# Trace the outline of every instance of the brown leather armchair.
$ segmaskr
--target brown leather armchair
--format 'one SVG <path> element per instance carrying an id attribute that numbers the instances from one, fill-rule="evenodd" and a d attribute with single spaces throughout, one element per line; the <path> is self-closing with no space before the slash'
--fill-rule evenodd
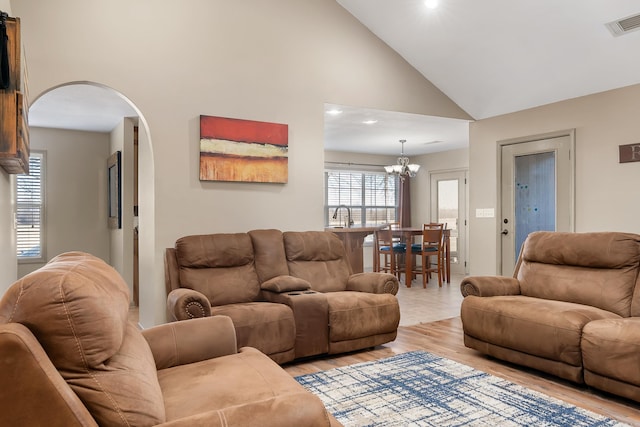
<path id="1" fill-rule="evenodd" d="M 225 316 L 214 316 L 162 325 L 142 331 L 128 321 L 129 297 L 127 287 L 118 273 L 100 259 L 84 253 L 73 252 L 59 255 L 42 268 L 13 283 L 0 302 L 0 425 L 13 426 L 234 426 L 317 426 L 340 425 L 327 412 L 319 399 L 307 391 L 267 356 L 252 348 L 236 349 L 236 338 L 231 319 Z"/>

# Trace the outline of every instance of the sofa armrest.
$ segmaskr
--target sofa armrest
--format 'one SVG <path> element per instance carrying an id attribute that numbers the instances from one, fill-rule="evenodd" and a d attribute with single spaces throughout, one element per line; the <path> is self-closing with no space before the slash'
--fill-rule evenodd
<path id="1" fill-rule="evenodd" d="M 297 291 L 304 291 L 311 288 L 311 284 L 306 280 L 297 277 L 286 275 L 280 275 L 266 281 L 261 284 L 261 289 L 266 291 L 278 293 Z"/>
<path id="2" fill-rule="evenodd" d="M 189 364 L 222 356 L 237 353 L 237 346 L 235 330 L 231 319 L 227 316 L 214 316 L 164 324 L 141 331 L 150 346 L 158 370 L 180 365 Z"/>
<path id="3" fill-rule="evenodd" d="M 507 295 L 517 295 L 521 294 L 519 281 L 515 278 L 503 276 L 471 276 L 463 279 L 460 285 L 461 292 L 464 297 L 471 295 L 483 297 Z"/>
<path id="4" fill-rule="evenodd" d="M 175 248 L 166 248 L 165 251 L 164 265 L 165 275 L 165 285 L 167 296 L 172 290 L 180 288 L 179 271 L 178 261 L 177 261 Z"/>
<path id="5" fill-rule="evenodd" d="M 351 275 L 348 279 L 346 290 L 380 294 L 385 293 L 396 295 L 399 288 L 399 282 L 396 276 L 388 273 L 368 272 L 363 273 L 358 273 Z"/>
<path id="6" fill-rule="evenodd" d="M 170 292 L 167 298 L 167 305 L 169 321 L 186 320 L 196 318 L 207 317 L 211 316 L 211 306 L 209 301 L 206 296 L 199 292 L 194 290 L 183 288 L 179 288 Z"/>

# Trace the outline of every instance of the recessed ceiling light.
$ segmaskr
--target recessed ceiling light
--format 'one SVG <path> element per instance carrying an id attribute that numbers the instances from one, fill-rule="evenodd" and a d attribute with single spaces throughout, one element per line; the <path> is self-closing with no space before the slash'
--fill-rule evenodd
<path id="1" fill-rule="evenodd" d="M 338 115 L 342 113 L 342 110 L 336 109 L 331 109 L 326 111 L 326 113 L 330 115 Z"/>
<path id="2" fill-rule="evenodd" d="M 425 0 L 425 6 L 430 9 L 434 9 L 438 7 L 439 0 Z"/>
<path id="3" fill-rule="evenodd" d="M 377 120 L 369 119 L 371 120 L 367 120 L 363 121 L 363 123 L 369 125 L 374 124 L 378 122 Z"/>

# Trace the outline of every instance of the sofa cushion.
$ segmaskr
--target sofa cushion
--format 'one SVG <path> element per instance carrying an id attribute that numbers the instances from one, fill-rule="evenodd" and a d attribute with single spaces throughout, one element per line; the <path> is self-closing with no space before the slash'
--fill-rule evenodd
<path id="1" fill-rule="evenodd" d="M 608 319 L 593 321 L 586 325 L 583 332 L 582 343 L 583 364 L 585 369 L 598 375 L 640 387 L 640 335 L 640 318 L 626 318 L 622 319 Z"/>
<path id="2" fill-rule="evenodd" d="M 325 293 L 329 310 L 329 338 L 330 342 L 346 341 L 388 333 L 395 332 L 399 326 L 400 315 L 398 302 L 396 296 L 389 294 L 374 294 L 359 292 L 346 291 Z"/>
<path id="3" fill-rule="evenodd" d="M 262 230 L 253 230 L 248 232 L 253 244 L 255 261 L 255 266 L 260 282 L 264 282 L 275 277 L 289 274 L 283 242 L 283 236 L 281 230 L 271 229 L 266 229 Z"/>
<path id="4" fill-rule="evenodd" d="M 523 247 L 522 262 L 517 272 L 522 295 L 588 305 L 596 307 L 624 316 L 631 315 L 631 303 L 637 278 L 640 261 L 640 247 L 637 235 L 622 233 L 585 233 L 533 232 L 527 238 Z"/>
<path id="5" fill-rule="evenodd" d="M 275 363 L 253 348 L 243 348 L 239 354 L 220 357 L 197 363 L 165 369 L 158 372 L 159 381 L 164 395 L 168 422 L 195 414 L 208 414 L 219 410 L 215 425 L 270 426 L 329 426 L 329 419 L 324 406 L 318 398 L 307 391 Z M 212 425 L 210 420 L 197 423 L 195 419 L 193 425 Z"/>
<path id="6" fill-rule="evenodd" d="M 524 259 L 528 261 L 548 264 L 567 265 L 595 268 L 614 269 L 629 267 L 638 267 L 640 262 L 639 235 L 629 233 L 607 232 L 577 233 L 563 232 L 532 232 L 527 238 L 523 251 Z"/>
<path id="7" fill-rule="evenodd" d="M 164 405 L 157 378 L 154 360 L 148 345 L 137 328 L 128 322 L 129 296 L 127 286 L 116 271 L 101 260 L 89 254 L 71 252 L 54 257 L 48 264 L 18 281 L 7 291 L 0 303 L 0 321 L 21 323 L 30 329 L 62 376 L 80 398 L 100 425 L 118 426 L 123 425 L 151 425 L 163 422 L 165 418 Z"/>
<path id="8" fill-rule="evenodd" d="M 259 298 L 260 288 L 254 265 L 253 247 L 250 237 L 245 233 L 219 234 L 188 236 L 176 240 L 176 256 L 180 272 L 180 286 L 198 291 L 208 298 L 212 306 L 253 301 Z"/>
<path id="9" fill-rule="evenodd" d="M 582 366 L 582 357 L 580 348 L 583 326 L 596 319 L 620 318 L 613 313 L 594 307 L 559 301 L 519 296 L 507 296 L 479 297 L 470 295 L 462 301 L 461 314 L 465 334 L 484 342 L 551 360 L 555 360 L 574 366 Z"/>
<path id="10" fill-rule="evenodd" d="M 297 277 L 286 275 L 274 277 L 266 281 L 261 284 L 261 288 L 268 291 L 278 293 L 294 291 L 299 291 L 308 290 L 310 287 L 310 283 L 303 279 Z"/>
<path id="11" fill-rule="evenodd" d="M 345 291 L 350 273 L 343 242 L 334 234 L 329 232 L 313 231 L 305 232 L 283 232 L 285 250 L 290 275 L 307 280 L 311 285 L 311 289 L 321 292 Z"/>
<path id="12" fill-rule="evenodd" d="M 268 355 L 281 353 L 293 350 L 295 343 L 296 330 L 293 312 L 287 305 L 267 302 L 254 302 L 250 303 L 229 304 L 222 306 L 212 307 L 212 315 L 225 315 L 231 318 L 236 332 L 238 349 L 247 346 L 254 347 Z"/>

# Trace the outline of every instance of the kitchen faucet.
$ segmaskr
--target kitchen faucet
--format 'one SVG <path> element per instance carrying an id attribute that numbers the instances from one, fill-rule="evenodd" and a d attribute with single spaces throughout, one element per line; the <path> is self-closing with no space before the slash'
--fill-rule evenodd
<path id="1" fill-rule="evenodd" d="M 347 227 L 349 227 L 354 224 L 354 223 L 351 216 L 351 211 L 349 207 L 345 205 L 339 205 L 335 210 L 332 217 L 333 219 L 337 219 L 338 210 L 341 208 L 345 208 L 347 211 L 347 221 L 345 225 Z"/>

